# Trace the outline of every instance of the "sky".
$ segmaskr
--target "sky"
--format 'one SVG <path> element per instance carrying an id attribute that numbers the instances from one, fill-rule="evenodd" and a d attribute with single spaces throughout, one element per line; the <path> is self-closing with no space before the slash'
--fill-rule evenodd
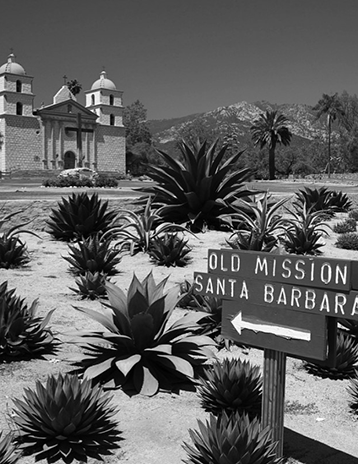
<path id="1" fill-rule="evenodd" d="M 145 105 L 148 119 L 167 119 L 206 111 L 243 101 L 252 102 L 264 100 L 274 103 L 293 103 L 316 104 L 323 94 L 346 91 L 352 95 L 358 93 L 358 25 L 358 0 L 19 0 L 3 1 L 1 5 L 0 64 L 5 63 L 12 48 L 17 60 L 34 79 L 35 108 L 52 103 L 53 96 L 63 84 L 63 76 L 80 81 L 84 90 L 89 90 L 104 68 L 119 90 L 123 90 L 124 106 L 129 105 L 138 99 Z M 82 91 L 77 100 L 84 105 L 84 95 Z"/>

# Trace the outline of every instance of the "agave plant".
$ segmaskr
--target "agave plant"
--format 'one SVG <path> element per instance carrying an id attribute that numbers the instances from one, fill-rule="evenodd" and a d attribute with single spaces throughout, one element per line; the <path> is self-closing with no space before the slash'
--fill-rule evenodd
<path id="1" fill-rule="evenodd" d="M 0 236 L 0 268 L 10 269 L 9 268 L 21 266 L 29 261 L 26 244 L 20 239 L 19 234 L 24 233 L 30 234 L 40 238 L 36 233 L 23 227 L 29 224 L 31 220 L 13 226 L 4 231 Z M 22 213 L 25 210 L 21 210 L 5 215 L 0 219 L 0 229 L 12 219 L 15 216 Z"/>
<path id="2" fill-rule="evenodd" d="M 36 317 L 38 301 L 35 299 L 29 308 L 24 300 L 19 297 L 15 296 L 15 289 L 7 290 L 7 280 L 0 285 L 0 360 L 5 360 L 22 359 L 40 357 L 46 354 L 50 354 L 56 352 L 57 342 L 50 329 L 46 328 L 54 310 L 50 311 L 45 318 Z"/>
<path id="3" fill-rule="evenodd" d="M 91 381 L 85 379 L 80 381 L 77 376 L 59 374 L 57 377 L 49 376 L 45 386 L 40 381 L 36 381 L 36 390 L 25 389 L 24 399 L 13 399 L 15 407 L 12 418 L 19 430 L 19 435 L 16 440 L 25 456 L 33 455 L 36 461 L 46 459 L 48 463 L 53 463 L 61 459 L 67 464 L 75 460 L 86 462 L 88 457 L 102 460 L 102 456 L 113 454 L 111 450 L 119 448 L 118 442 L 120 433 L 116 428 L 117 424 L 113 421 L 113 417 L 117 412 L 115 408 L 109 405 L 111 398 L 108 393 L 104 393 L 100 387 L 92 385 Z"/>
<path id="4" fill-rule="evenodd" d="M 248 180 L 252 174 L 249 169 L 236 170 L 230 174 L 230 171 L 243 153 L 242 151 L 224 161 L 227 148 L 226 144 L 215 156 L 218 141 L 214 142 L 207 150 L 207 142 L 192 148 L 183 141 L 180 146 L 183 161 L 178 161 L 159 149 L 158 154 L 166 161 L 167 166 L 163 167 L 157 166 L 149 166 L 148 174 L 157 184 L 138 189 L 142 192 L 154 196 L 154 207 L 158 208 L 157 212 L 165 221 L 170 220 L 178 224 L 186 224 L 187 228 L 195 232 L 203 231 L 207 228 L 219 228 L 225 223 L 224 216 L 234 212 L 231 208 L 231 204 L 238 199 L 253 194 L 245 188 L 244 182 Z"/>
<path id="5" fill-rule="evenodd" d="M 0 432 L 0 464 L 15 464 L 19 459 L 21 455 L 20 451 L 15 445 L 13 441 L 13 436 L 10 432 L 2 438 L 2 432 Z"/>
<path id="6" fill-rule="evenodd" d="M 172 323 L 168 322 L 178 300 L 178 291 L 175 286 L 166 293 L 163 291 L 167 278 L 156 285 L 151 272 L 141 283 L 134 274 L 126 297 L 123 291 L 112 283 L 105 283 L 110 304 L 104 304 L 103 312 L 99 313 L 88 308 L 76 308 L 104 326 L 106 332 L 84 332 L 74 339 L 74 343 L 79 344 L 86 350 L 86 354 L 75 355 L 73 359 L 76 365 L 86 378 L 102 383 L 106 388 L 122 387 L 128 394 L 139 393 L 150 396 L 156 394 L 160 388 L 166 390 L 175 390 L 182 387 L 183 382 L 192 386 L 196 367 L 202 365 L 212 353 L 207 347 L 215 343 L 208 337 L 195 334 L 199 327 L 197 322 L 203 315 L 198 313 L 186 315 Z"/>
<path id="7" fill-rule="evenodd" d="M 337 212 L 346 212 L 351 208 L 352 204 L 347 195 L 340 192 L 329 190 L 325 187 L 322 187 L 318 189 L 311 189 L 305 186 L 304 190 L 299 190 L 296 194 L 296 198 L 293 204 L 301 209 L 305 205 L 307 209 L 311 209 L 312 212 L 322 211 L 332 217 Z"/>
<path id="8" fill-rule="evenodd" d="M 262 381 L 259 366 L 252 366 L 249 362 L 238 359 L 229 359 L 225 358 L 222 362 L 216 361 L 204 371 L 205 375 L 200 380 L 198 388 L 198 393 L 201 400 L 201 404 L 205 410 L 219 416 L 224 410 L 228 415 L 234 412 L 247 413 L 250 418 L 259 417 L 261 413 L 262 393 Z"/>
<path id="9" fill-rule="evenodd" d="M 344 379 L 353 378 L 356 374 L 358 366 L 358 345 L 356 339 L 344 331 L 338 331 L 335 361 L 335 365 L 334 367 L 308 362 L 304 364 L 308 372 L 324 378 L 339 379 Z"/>
<path id="10" fill-rule="evenodd" d="M 78 288 L 70 288 L 71 290 L 80 295 L 83 299 L 85 298 L 93 300 L 98 298 L 105 297 L 107 294 L 105 285 L 107 281 L 106 276 L 98 272 L 94 272 L 86 271 L 84 275 L 79 275 L 75 282 Z"/>
<path id="11" fill-rule="evenodd" d="M 294 218 L 286 221 L 287 227 L 285 231 L 285 234 L 280 237 L 281 242 L 288 253 L 300 255 L 311 255 L 320 254 L 321 250 L 318 249 L 325 245 L 322 241 L 322 235 L 328 235 L 327 228 L 330 227 L 322 222 L 322 211 L 314 211 L 306 208 L 306 205 L 303 205 L 302 210 L 296 207 L 296 211 L 290 211 Z"/>
<path id="12" fill-rule="evenodd" d="M 115 211 L 108 211 L 108 201 L 102 201 L 95 192 L 90 198 L 85 191 L 82 193 L 73 193 L 68 199 L 62 198 L 62 202 L 59 202 L 57 208 L 51 210 L 50 219 L 47 221 L 48 231 L 55 239 L 66 241 L 79 240 L 98 233 L 102 234 L 114 225 L 117 214 Z"/>
<path id="13" fill-rule="evenodd" d="M 233 248 L 238 249 L 259 251 L 270 252 L 277 245 L 278 239 L 275 234 L 280 230 L 286 229 L 286 221 L 278 214 L 278 210 L 286 203 L 288 199 L 282 199 L 274 203 L 269 202 L 270 194 L 266 193 L 261 197 L 251 203 L 243 200 L 239 203 L 240 207 L 232 205 L 236 213 L 231 216 L 233 221 L 239 221 L 239 230 L 234 232 L 226 242 Z"/>
<path id="14" fill-rule="evenodd" d="M 350 400 L 349 405 L 352 411 L 356 414 L 358 414 L 358 379 L 356 374 L 355 377 L 350 379 L 350 382 L 347 388 L 348 393 L 350 396 Z"/>
<path id="15" fill-rule="evenodd" d="M 241 415 L 237 413 L 228 416 L 225 412 L 218 418 L 211 414 L 205 423 L 198 421 L 198 431 L 188 430 L 193 444 L 184 443 L 184 448 L 188 455 L 188 459 L 183 462 L 189 464 L 225 464 L 278 464 L 282 463 L 282 458 L 276 458 L 275 448 L 277 443 L 272 441 L 271 436 L 271 431 L 267 428 L 261 430 L 260 422 L 258 418 L 252 420 L 245 414 Z"/>
<path id="16" fill-rule="evenodd" d="M 138 251 L 149 252 L 152 242 L 163 233 L 177 231 L 187 231 L 185 227 L 169 222 L 161 222 L 161 218 L 158 214 L 156 210 L 152 210 L 151 205 L 151 197 L 148 197 L 145 209 L 143 213 L 137 213 L 133 211 L 125 209 L 121 209 L 118 211 L 120 218 L 125 223 L 121 226 L 111 228 L 104 236 L 104 238 L 111 237 L 116 237 L 118 246 L 122 249 L 129 248 L 131 255 Z"/>
<path id="17" fill-rule="evenodd" d="M 119 272 L 115 267 L 120 263 L 121 259 L 118 255 L 120 251 L 112 247 L 110 241 L 102 238 L 97 234 L 87 238 L 82 241 L 78 242 L 74 245 L 69 245 L 70 252 L 68 256 L 62 257 L 71 264 L 70 271 L 75 275 L 83 275 L 88 271 L 92 273 L 99 273 L 111 276 L 118 274 Z"/>
<path id="18" fill-rule="evenodd" d="M 193 259 L 188 255 L 192 249 L 187 244 L 188 240 L 185 240 L 176 233 L 172 233 L 170 234 L 166 233 L 153 239 L 148 253 L 152 261 L 158 265 L 168 267 L 173 266 L 184 267 Z"/>

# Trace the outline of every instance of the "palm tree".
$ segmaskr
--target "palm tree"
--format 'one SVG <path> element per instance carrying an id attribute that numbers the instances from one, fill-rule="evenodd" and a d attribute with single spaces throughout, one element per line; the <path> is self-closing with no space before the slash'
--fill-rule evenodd
<path id="1" fill-rule="evenodd" d="M 82 84 L 79 83 L 78 80 L 74 79 L 72 80 L 67 82 L 67 86 L 73 95 L 78 95 L 82 89 Z"/>
<path id="2" fill-rule="evenodd" d="M 285 146 L 289 145 L 291 140 L 292 134 L 286 125 L 290 122 L 284 115 L 280 114 L 276 111 L 269 111 L 267 110 L 265 114 L 261 114 L 257 120 L 256 119 L 250 129 L 252 139 L 255 145 L 259 144 L 261 149 L 267 145 L 269 149 L 269 179 L 271 180 L 275 179 L 275 151 L 277 144 L 281 144 Z"/>
<path id="3" fill-rule="evenodd" d="M 314 111 L 317 111 L 316 120 L 317 120 L 323 115 L 327 115 L 327 120 L 326 120 L 328 132 L 328 154 L 327 171 L 328 177 L 330 177 L 331 171 L 331 141 L 332 123 L 338 118 L 342 117 L 345 113 L 343 109 L 342 105 L 337 93 L 333 95 L 323 94 L 321 99 L 318 102 L 313 108 Z"/>

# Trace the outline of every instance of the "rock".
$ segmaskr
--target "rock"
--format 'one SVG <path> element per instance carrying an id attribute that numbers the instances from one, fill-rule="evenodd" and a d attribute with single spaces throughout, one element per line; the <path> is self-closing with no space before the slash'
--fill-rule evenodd
<path id="1" fill-rule="evenodd" d="M 88 168 L 82 167 L 80 168 L 76 168 L 64 170 L 56 177 L 61 178 L 69 178 L 84 179 L 88 178 L 88 179 L 92 180 L 96 179 L 99 175 L 97 172 L 90 169 Z"/>

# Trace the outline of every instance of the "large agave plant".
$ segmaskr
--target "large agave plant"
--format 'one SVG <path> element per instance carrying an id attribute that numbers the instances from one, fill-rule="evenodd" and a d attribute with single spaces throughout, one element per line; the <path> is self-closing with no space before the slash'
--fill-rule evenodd
<path id="1" fill-rule="evenodd" d="M 207 150 L 207 142 L 192 148 L 183 141 L 180 145 L 183 161 L 179 161 L 162 151 L 158 150 L 159 155 L 166 161 L 166 167 L 154 166 L 149 166 L 148 175 L 157 183 L 138 189 L 144 193 L 154 196 L 154 207 L 159 208 L 157 212 L 165 221 L 169 220 L 179 224 L 186 224 L 189 229 L 195 232 L 202 231 L 208 228 L 219 228 L 225 222 L 222 215 L 232 213 L 231 204 L 239 198 L 246 197 L 254 193 L 247 190 L 243 183 L 249 179 L 252 174 L 249 168 L 229 173 L 233 166 L 244 152 L 242 151 L 224 161 L 227 148 L 226 145 L 215 155 L 218 142 L 213 143 Z"/>
<path id="2" fill-rule="evenodd" d="M 111 398 L 108 393 L 103 393 L 101 387 L 93 386 L 90 381 L 85 379 L 81 381 L 76 376 L 58 374 L 58 377 L 49 376 L 45 386 L 40 381 L 36 381 L 36 390 L 25 389 L 24 399 L 14 399 L 15 408 L 13 412 L 12 419 L 20 431 L 16 440 L 25 456 L 33 455 L 36 461 L 46 459 L 48 463 L 53 463 L 61 459 L 68 464 L 75 460 L 86 462 L 88 457 L 102 460 L 102 456 L 113 454 L 111 450 L 120 447 L 117 443 L 120 432 L 116 430 L 116 422 L 112 421 L 117 409 L 109 405 Z"/>
<path id="3" fill-rule="evenodd" d="M 184 443 L 184 448 L 188 455 L 188 459 L 183 462 L 190 464 L 278 464 L 282 463 L 282 458 L 276 458 L 275 449 L 276 443 L 271 440 L 271 431 L 267 428 L 261 430 L 259 419 L 256 418 L 252 420 L 246 415 L 241 415 L 237 413 L 228 416 L 225 412 L 219 417 L 215 417 L 212 413 L 206 423 L 198 421 L 199 430 L 188 430 L 193 444 Z"/>
<path id="4" fill-rule="evenodd" d="M 324 378 L 339 379 L 346 379 L 355 377 L 358 367 L 358 345 L 356 339 L 344 331 L 339 331 L 338 333 L 336 351 L 336 362 L 334 367 L 308 362 L 304 364 L 308 372 Z"/>
<path id="5" fill-rule="evenodd" d="M 36 299 L 29 308 L 24 300 L 15 295 L 15 289 L 7 290 L 7 280 L 0 285 L 0 360 L 8 360 L 40 357 L 46 354 L 50 354 L 56 351 L 57 343 L 50 329 L 46 327 L 54 310 L 50 311 L 45 318 L 36 317 L 38 301 Z"/>
<path id="6" fill-rule="evenodd" d="M 195 335 L 199 327 L 197 321 L 204 316 L 200 313 L 188 314 L 172 323 L 168 322 L 178 300 L 178 289 L 174 287 L 164 294 L 165 279 L 156 285 L 151 272 L 141 283 L 134 274 L 126 296 L 120 288 L 110 283 L 106 284 L 109 304 L 105 304 L 101 313 L 85 308 L 76 308 L 104 326 L 107 331 L 101 332 L 84 332 L 73 341 L 87 350 L 85 355 L 81 354 L 73 358 L 80 371 L 84 372 L 84 376 L 109 388 L 121 387 L 130 394 L 139 393 L 150 396 L 156 394 L 160 388 L 166 390 L 175 390 L 186 384 L 193 385 L 195 367 L 203 364 L 213 353 L 206 347 L 215 344 L 209 337 Z"/>
<path id="7" fill-rule="evenodd" d="M 62 257 L 71 264 L 70 271 L 75 275 L 83 275 L 88 271 L 92 273 L 101 273 L 110 276 L 118 274 L 120 272 L 115 267 L 121 262 L 121 257 L 118 256 L 120 252 L 119 250 L 112 247 L 109 240 L 103 239 L 97 235 L 93 235 L 73 245 L 69 245 L 70 252 L 68 256 Z"/>
<path id="8" fill-rule="evenodd" d="M 318 189 L 312 189 L 306 186 L 303 190 L 299 190 L 296 194 L 295 200 L 293 204 L 301 208 L 305 207 L 313 212 L 319 211 L 324 212 L 330 216 L 334 216 L 335 212 L 343 212 L 347 211 L 352 207 L 352 203 L 348 196 L 340 191 L 340 192 L 330 190 L 325 187 L 321 187 Z"/>
<path id="9" fill-rule="evenodd" d="M 252 202 L 241 200 L 239 204 L 234 206 L 235 212 L 230 218 L 234 221 L 239 221 L 238 230 L 232 234 L 227 242 L 231 247 L 245 250 L 249 250 L 269 252 L 278 244 L 277 232 L 286 228 L 286 220 L 279 215 L 279 209 L 286 203 L 288 199 L 282 199 L 274 203 L 270 202 L 270 195 L 267 193 Z"/>
<path id="10" fill-rule="evenodd" d="M 131 255 L 138 251 L 149 252 L 152 242 L 162 234 L 167 232 L 180 231 L 187 232 L 186 228 L 171 222 L 162 222 L 161 217 L 158 215 L 157 210 L 152 210 L 151 205 L 151 197 L 148 197 L 146 205 L 143 213 L 137 213 L 133 211 L 125 209 L 120 209 L 118 213 L 124 224 L 118 227 L 111 228 L 104 236 L 104 238 L 111 237 L 115 237 L 117 241 L 117 245 L 121 250 L 128 248 Z"/>
<path id="11" fill-rule="evenodd" d="M 228 414 L 238 411 L 238 412 L 248 414 L 251 419 L 261 414 L 262 393 L 262 381 L 259 366 L 252 366 L 249 362 L 238 359 L 225 359 L 221 362 L 218 361 L 204 371 L 205 375 L 200 380 L 198 391 L 201 400 L 201 404 L 205 410 L 219 416 L 224 411 Z"/>
<path id="12" fill-rule="evenodd" d="M 95 192 L 90 198 L 87 193 L 73 193 L 68 199 L 62 198 L 62 202 L 59 201 L 57 209 L 52 209 L 49 220 L 47 221 L 48 231 L 55 239 L 66 241 L 79 240 L 95 234 L 106 232 L 114 224 L 117 214 L 115 211 L 108 211 L 108 201 L 102 201 Z"/>
<path id="13" fill-rule="evenodd" d="M 155 264 L 168 267 L 173 266 L 184 267 L 191 261 L 191 257 L 187 255 L 193 250 L 187 245 L 187 240 L 181 237 L 179 237 L 177 233 L 166 234 L 157 237 L 153 239 L 148 253 L 151 259 Z"/>
<path id="14" fill-rule="evenodd" d="M 13 435 L 10 433 L 6 435 L 2 438 L 2 432 L 0 432 L 0 464 L 15 464 L 19 459 L 21 455 L 20 451 L 15 445 L 13 441 Z"/>

